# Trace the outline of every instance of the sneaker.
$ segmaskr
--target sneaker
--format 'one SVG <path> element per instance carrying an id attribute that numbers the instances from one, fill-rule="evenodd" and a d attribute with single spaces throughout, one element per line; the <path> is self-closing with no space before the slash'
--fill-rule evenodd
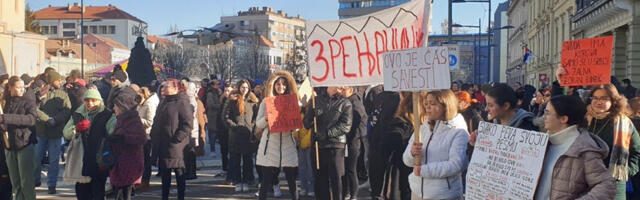
<path id="1" fill-rule="evenodd" d="M 254 197 L 259 197 L 260 195 L 260 191 L 257 191 L 254 195 L 256 196 Z"/>
<path id="2" fill-rule="evenodd" d="M 56 194 L 57 192 L 56 191 L 56 187 L 54 186 L 49 186 L 48 189 L 48 194 Z"/>
<path id="3" fill-rule="evenodd" d="M 302 196 L 300 197 L 305 196 L 307 195 L 307 191 L 304 189 L 300 189 L 299 192 L 299 196 Z"/>
<path id="4" fill-rule="evenodd" d="M 311 197 L 315 197 L 315 193 L 313 192 L 309 192 L 308 191 L 307 196 Z"/>
<path id="5" fill-rule="evenodd" d="M 273 185 L 274 197 L 278 198 L 282 196 L 282 195 L 279 185 L 275 185 L 274 187 Z"/>
<path id="6" fill-rule="evenodd" d="M 242 188 L 243 184 L 236 184 L 235 188 L 235 192 L 241 192 L 242 190 Z"/>
<path id="7" fill-rule="evenodd" d="M 348 195 L 345 195 L 344 199 L 346 200 L 350 200 L 351 199 L 351 195 L 350 194 L 346 194 Z"/>
<path id="8" fill-rule="evenodd" d="M 244 192 L 249 192 L 249 185 L 245 183 L 244 185 L 243 183 L 242 190 Z"/>

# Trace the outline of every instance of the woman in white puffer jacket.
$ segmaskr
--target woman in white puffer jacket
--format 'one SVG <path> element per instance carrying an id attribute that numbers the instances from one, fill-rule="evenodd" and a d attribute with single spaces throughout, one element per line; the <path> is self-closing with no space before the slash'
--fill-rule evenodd
<path id="1" fill-rule="evenodd" d="M 462 172 L 467 164 L 466 151 L 469 135 L 465 128 L 456 126 L 455 118 L 457 114 L 457 99 L 453 92 L 449 90 L 439 90 L 422 95 L 420 105 L 427 120 L 420 128 L 420 132 L 423 142 L 414 140 L 414 136 L 411 137 L 408 145 L 403 155 L 403 160 L 406 165 L 414 168 L 413 173 L 409 175 L 409 181 L 412 194 L 412 199 L 460 199 L 463 193 Z M 420 166 L 416 166 L 415 159 L 416 156 L 421 156 Z"/>
<path id="2" fill-rule="evenodd" d="M 266 113 L 267 113 L 264 99 L 259 108 L 256 121 L 256 132 L 260 137 L 260 141 L 258 149 L 256 163 L 260 168 L 262 172 L 262 182 L 259 194 L 259 199 L 266 199 L 270 187 L 274 186 L 274 191 L 279 191 L 278 185 L 273 185 L 273 180 L 278 178 L 279 170 L 281 167 L 285 173 L 289 187 L 289 191 L 293 199 L 297 199 L 296 179 L 298 168 L 297 145 L 293 135 L 294 131 L 275 133 L 270 132 L 268 125 Z M 287 95 L 292 94 L 298 96 L 296 83 L 291 74 L 286 71 L 276 71 L 269 79 L 264 91 L 265 98 L 281 95 Z"/>

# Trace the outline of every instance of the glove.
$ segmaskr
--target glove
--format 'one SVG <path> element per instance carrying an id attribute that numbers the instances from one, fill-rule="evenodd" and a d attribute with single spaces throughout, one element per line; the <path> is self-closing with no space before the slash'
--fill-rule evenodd
<path id="1" fill-rule="evenodd" d="M 89 120 L 85 119 L 83 120 L 82 120 L 77 123 L 76 124 L 76 131 L 82 133 L 84 133 L 88 131 L 90 127 L 91 124 Z"/>
<path id="2" fill-rule="evenodd" d="M 54 118 L 50 118 L 48 121 L 49 125 L 51 126 L 55 126 L 56 123 Z"/>
<path id="3" fill-rule="evenodd" d="M 109 135 L 108 138 L 112 144 L 121 143 L 124 141 L 124 135 L 118 134 L 111 134 L 113 135 Z"/>

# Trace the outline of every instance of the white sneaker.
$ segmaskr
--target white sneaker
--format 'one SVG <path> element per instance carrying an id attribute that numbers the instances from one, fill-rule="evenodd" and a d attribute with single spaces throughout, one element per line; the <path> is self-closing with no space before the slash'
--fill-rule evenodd
<path id="1" fill-rule="evenodd" d="M 255 193 L 255 197 L 259 197 L 260 195 L 260 191 L 258 191 Z"/>
<path id="2" fill-rule="evenodd" d="M 313 192 L 309 192 L 308 191 L 307 196 L 312 197 L 316 196 L 315 195 L 315 193 Z"/>
<path id="3" fill-rule="evenodd" d="M 249 192 L 249 188 L 248 184 L 244 183 L 246 184 L 243 184 L 242 189 L 243 192 Z"/>
<path id="4" fill-rule="evenodd" d="M 235 185 L 235 192 L 241 192 L 242 190 L 242 188 L 243 184 L 239 184 L 241 183 Z"/>
<path id="5" fill-rule="evenodd" d="M 300 189 L 299 192 L 299 196 L 302 196 L 300 197 L 305 196 L 307 195 L 307 191 L 304 189 Z"/>
<path id="6" fill-rule="evenodd" d="M 273 185 L 274 193 L 274 197 L 277 197 L 278 198 L 282 196 L 282 195 L 279 185 L 275 185 L 274 187 Z"/>

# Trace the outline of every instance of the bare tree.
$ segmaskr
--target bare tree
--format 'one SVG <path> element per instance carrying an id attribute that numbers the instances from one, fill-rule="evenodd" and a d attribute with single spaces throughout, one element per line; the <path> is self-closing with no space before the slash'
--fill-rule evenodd
<path id="1" fill-rule="evenodd" d="M 307 58 L 307 54 L 306 49 L 304 44 L 300 45 L 295 45 L 291 55 L 288 56 L 285 69 L 286 70 L 292 73 L 292 74 L 296 80 L 301 81 L 306 77 L 308 71 L 307 62 L 306 63 Z"/>

